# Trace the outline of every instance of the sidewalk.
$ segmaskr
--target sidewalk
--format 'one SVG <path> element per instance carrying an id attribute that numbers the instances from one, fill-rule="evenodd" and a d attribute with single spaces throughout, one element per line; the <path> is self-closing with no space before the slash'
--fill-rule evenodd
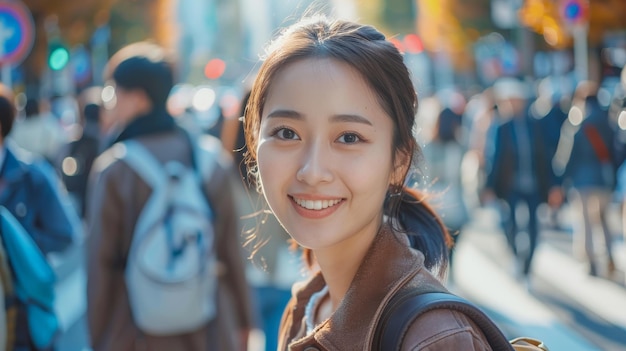
<path id="1" fill-rule="evenodd" d="M 459 241 L 453 271 L 455 282 L 453 288 L 455 292 L 473 301 L 483 308 L 497 323 L 509 338 L 520 336 L 529 336 L 542 340 L 549 346 L 551 351 L 585 351 L 600 350 L 560 320 L 558 316 L 526 290 L 524 286 L 511 277 L 511 261 L 504 237 L 497 229 L 497 217 L 488 210 L 479 210 L 476 214 L 476 221 L 469 226 Z M 621 326 L 626 320 L 623 308 L 618 308 L 610 301 L 623 301 L 626 308 L 626 292 L 612 283 L 581 284 L 581 279 L 588 279 L 583 270 L 577 268 L 574 259 L 552 248 L 547 244 L 541 244 L 536 253 L 536 259 L 533 272 L 536 276 L 560 284 L 559 289 L 568 291 L 583 303 L 595 303 L 588 308 L 597 309 L 608 316 L 611 322 Z M 580 290 L 586 290 L 586 295 L 579 295 Z"/>

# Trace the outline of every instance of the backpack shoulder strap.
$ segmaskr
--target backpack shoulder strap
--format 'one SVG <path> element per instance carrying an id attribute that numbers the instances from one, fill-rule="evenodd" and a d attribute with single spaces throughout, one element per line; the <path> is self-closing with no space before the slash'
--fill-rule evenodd
<path id="1" fill-rule="evenodd" d="M 603 139 L 596 127 L 590 123 L 586 123 L 583 128 L 583 132 L 589 141 L 598 159 L 602 162 L 609 162 L 611 159 L 610 152 Z"/>
<path id="2" fill-rule="evenodd" d="M 211 176 L 220 159 L 222 148 L 220 140 L 210 135 L 203 135 L 195 136 L 188 132 L 188 137 L 192 146 L 194 167 L 196 169 L 197 173 L 201 180 L 206 182 Z"/>
<path id="3" fill-rule="evenodd" d="M 137 173 L 137 174 L 153 188 L 154 188 L 163 182 L 164 169 L 158 160 L 141 143 L 135 140 L 127 140 L 115 145 L 116 148 L 119 148 L 115 154 Z"/>
<path id="4" fill-rule="evenodd" d="M 493 350 L 514 350 L 510 343 L 491 319 L 477 307 L 468 301 L 452 294 L 443 292 L 429 292 L 419 294 L 411 293 L 393 298 L 385 308 L 376 331 L 374 349 L 379 350 L 399 350 L 406 333 L 413 321 L 423 314 L 436 309 L 446 309 L 461 312 L 472 320 L 475 324 L 479 326 Z"/>

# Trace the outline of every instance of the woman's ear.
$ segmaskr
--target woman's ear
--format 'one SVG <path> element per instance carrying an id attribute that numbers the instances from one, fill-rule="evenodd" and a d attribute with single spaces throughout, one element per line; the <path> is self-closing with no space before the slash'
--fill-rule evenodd
<path id="1" fill-rule="evenodd" d="M 406 153 L 401 151 L 397 151 L 394 158 L 394 163 L 390 178 L 390 185 L 403 185 L 404 183 L 405 177 L 409 170 L 411 161 L 411 157 Z"/>

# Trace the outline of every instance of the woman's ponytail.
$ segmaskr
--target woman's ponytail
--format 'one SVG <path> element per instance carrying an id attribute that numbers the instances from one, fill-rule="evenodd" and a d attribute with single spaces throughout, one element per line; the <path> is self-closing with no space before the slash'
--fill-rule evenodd
<path id="1" fill-rule="evenodd" d="M 386 213 L 390 220 L 394 229 L 407 234 L 412 248 L 416 249 L 423 253 L 425 257 L 425 267 L 430 270 L 441 278 L 443 278 L 448 267 L 449 249 L 453 243 L 451 236 L 440 218 L 432 208 L 425 200 L 426 196 L 418 190 L 412 188 L 403 187 L 400 193 L 388 195 L 385 206 L 388 213 Z"/>

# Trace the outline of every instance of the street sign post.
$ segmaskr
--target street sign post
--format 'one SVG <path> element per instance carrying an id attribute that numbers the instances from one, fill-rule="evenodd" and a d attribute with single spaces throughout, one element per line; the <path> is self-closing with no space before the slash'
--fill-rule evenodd
<path id="1" fill-rule="evenodd" d="M 20 1 L 0 0 L 0 66 L 2 66 L 2 80 L 5 85 L 11 86 L 11 80 L 10 73 L 11 67 L 21 62 L 30 52 L 32 48 L 34 40 L 34 23 L 30 11 Z"/>
<path id="2" fill-rule="evenodd" d="M 573 36 L 574 42 L 574 58 L 576 75 L 579 81 L 588 80 L 588 45 L 587 41 L 589 22 L 589 0 L 561 0 L 560 7 L 560 11 L 561 17 L 565 24 L 570 30 Z"/>

